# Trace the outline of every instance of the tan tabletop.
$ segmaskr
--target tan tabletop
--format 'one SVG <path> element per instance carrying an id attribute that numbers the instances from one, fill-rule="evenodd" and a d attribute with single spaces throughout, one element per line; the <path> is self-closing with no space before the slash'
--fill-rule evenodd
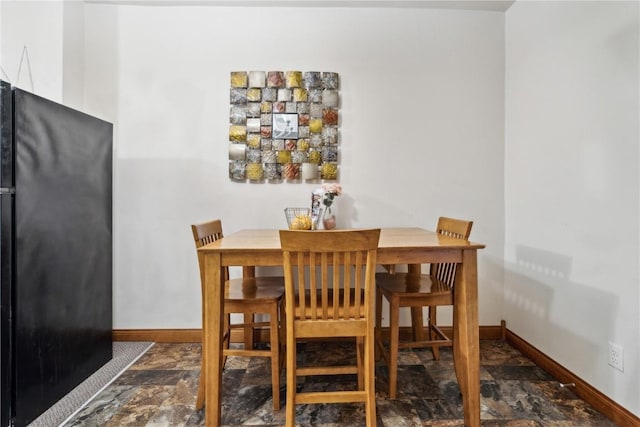
<path id="1" fill-rule="evenodd" d="M 437 262 L 454 262 L 462 264 L 455 285 L 453 314 L 454 360 L 456 374 L 463 398 L 465 426 L 480 427 L 479 338 L 477 288 L 477 251 L 485 245 L 439 235 L 431 231 L 419 228 L 381 228 L 377 259 L 379 264 L 408 264 L 415 271 L 420 268 L 419 264 Z M 220 426 L 221 416 L 223 311 L 224 290 L 222 270 L 223 266 L 274 266 L 283 265 L 278 229 L 255 229 L 238 231 L 197 250 L 205 260 L 204 266 L 205 284 L 203 307 L 204 314 L 203 337 L 203 357 L 205 361 L 200 381 L 205 381 L 205 421 L 207 426 Z"/>

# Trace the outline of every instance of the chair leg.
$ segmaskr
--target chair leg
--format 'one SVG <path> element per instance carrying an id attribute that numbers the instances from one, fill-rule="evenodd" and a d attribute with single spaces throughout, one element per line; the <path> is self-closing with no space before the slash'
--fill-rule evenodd
<path id="1" fill-rule="evenodd" d="M 205 387 L 204 389 L 206 375 L 205 370 L 204 358 L 203 356 L 201 364 L 200 376 L 197 395 L 195 406 L 195 409 L 198 410 L 202 409 L 204 407 L 205 399 Z"/>
<path id="2" fill-rule="evenodd" d="M 286 376 L 287 380 L 286 385 L 286 405 L 285 409 L 286 427 L 295 427 L 296 397 L 296 367 L 296 359 L 297 355 L 296 342 L 293 331 L 289 329 L 293 326 L 293 322 L 289 319 L 287 319 L 288 325 L 287 324 L 286 355 Z"/>
<path id="3" fill-rule="evenodd" d="M 366 423 L 367 427 L 372 427 L 376 426 L 376 412 L 375 389 L 375 341 L 373 338 L 372 334 L 370 334 L 364 338 L 364 364 L 365 372 L 364 385 L 366 393 L 365 412 L 366 410 Z"/>
<path id="4" fill-rule="evenodd" d="M 199 410 L 204 407 L 205 399 L 205 380 L 206 376 L 205 367 L 205 359 L 206 355 L 204 353 L 204 337 L 202 338 L 201 355 L 201 364 L 200 375 L 197 394 L 195 406 L 195 410 Z M 204 311 L 203 313 L 202 320 L 204 326 L 205 320 Z M 227 325 L 223 325 L 224 331 L 226 331 Z M 203 301 L 204 299 L 204 291 L 203 293 Z M 224 364 L 224 358 L 223 361 Z"/>
<path id="5" fill-rule="evenodd" d="M 439 338 L 433 328 L 433 326 L 437 325 L 437 315 L 436 306 L 428 306 L 429 314 L 429 332 L 431 340 L 435 340 Z M 435 361 L 440 360 L 440 354 L 438 345 L 432 345 L 432 353 Z"/>
<path id="6" fill-rule="evenodd" d="M 270 316 L 270 337 L 271 359 L 272 387 L 273 408 L 277 411 L 280 409 L 280 352 L 279 329 L 279 318 L 278 314 L 279 310 L 279 304 L 274 304 L 271 309 L 269 316 Z"/>
<path id="7" fill-rule="evenodd" d="M 243 313 L 243 321 L 245 325 L 243 329 L 244 331 L 244 348 L 247 350 L 252 350 L 254 347 L 254 331 L 252 323 L 254 323 L 254 315 L 253 311 L 248 310 Z"/>
<path id="8" fill-rule="evenodd" d="M 229 348 L 231 338 L 230 315 L 229 313 L 225 313 L 224 319 L 223 330 L 226 337 L 227 338 L 223 338 L 223 353 L 224 355 L 224 350 L 228 350 Z M 222 365 L 223 369 L 226 363 L 227 357 L 223 355 Z"/>
<path id="9" fill-rule="evenodd" d="M 365 353 L 366 349 L 364 348 L 365 342 L 363 337 L 356 337 L 356 352 L 357 374 L 357 380 L 358 390 L 365 390 L 365 384 L 366 382 L 364 377 L 369 373 L 365 371 Z"/>
<path id="10" fill-rule="evenodd" d="M 281 301 L 278 306 L 279 314 L 279 333 L 280 355 L 280 359 L 279 364 L 280 370 L 284 369 L 286 362 L 286 314 L 284 306 L 284 301 Z"/>
<path id="11" fill-rule="evenodd" d="M 374 344 L 375 360 L 379 360 L 381 355 L 381 350 L 378 348 L 380 345 L 381 349 L 383 344 L 382 339 L 381 327 L 382 319 L 382 303 L 383 299 L 382 296 L 382 292 L 378 286 L 376 292 L 375 325 L 375 342 Z"/>
<path id="12" fill-rule="evenodd" d="M 389 370 L 389 395 L 390 399 L 396 399 L 397 381 L 398 359 L 399 331 L 399 300 L 393 296 L 389 302 L 390 308 L 390 332 L 389 355 L 388 372 Z"/>

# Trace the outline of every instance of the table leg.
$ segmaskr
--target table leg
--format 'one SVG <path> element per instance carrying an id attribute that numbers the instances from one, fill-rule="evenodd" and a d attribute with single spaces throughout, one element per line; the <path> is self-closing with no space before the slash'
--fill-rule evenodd
<path id="1" fill-rule="evenodd" d="M 205 258 L 205 276 L 203 342 L 203 353 L 205 370 L 203 378 L 205 382 L 205 425 L 217 427 L 221 424 L 221 401 L 222 379 L 222 349 L 224 313 L 223 307 L 224 295 L 224 276 L 222 272 L 220 253 L 206 253 Z"/>
<path id="2" fill-rule="evenodd" d="M 421 307 L 411 307 L 411 317 L 412 321 L 413 337 L 414 341 L 424 341 L 425 339 L 424 331 L 423 308 Z M 408 264 L 408 275 L 421 276 L 421 264 Z"/>
<path id="3" fill-rule="evenodd" d="M 243 315 L 243 321 L 245 325 L 243 329 L 244 344 L 244 348 L 250 350 L 254 348 L 254 329 L 251 324 L 255 322 L 255 315 L 251 310 L 247 310 Z M 243 278 L 250 278 L 255 277 L 255 266 L 242 266 L 243 274 Z"/>
<path id="4" fill-rule="evenodd" d="M 243 271 L 243 276 L 244 278 L 255 277 L 255 270 L 256 270 L 255 266 L 244 266 L 242 267 Z"/>
<path id="5" fill-rule="evenodd" d="M 453 317 L 454 351 L 454 361 L 456 374 L 463 398 L 463 403 L 465 426 L 470 427 L 480 427 L 480 391 L 479 368 L 480 363 L 478 313 L 477 266 L 477 255 L 476 250 L 463 250 L 462 263 L 456 271 Z"/>

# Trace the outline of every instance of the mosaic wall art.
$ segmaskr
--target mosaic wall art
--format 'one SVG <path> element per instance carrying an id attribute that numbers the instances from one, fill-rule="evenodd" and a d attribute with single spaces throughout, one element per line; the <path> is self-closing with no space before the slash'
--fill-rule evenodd
<path id="1" fill-rule="evenodd" d="M 332 72 L 271 71 L 231 71 L 229 143 L 229 176 L 234 181 L 267 181 L 338 180 L 339 76 Z"/>

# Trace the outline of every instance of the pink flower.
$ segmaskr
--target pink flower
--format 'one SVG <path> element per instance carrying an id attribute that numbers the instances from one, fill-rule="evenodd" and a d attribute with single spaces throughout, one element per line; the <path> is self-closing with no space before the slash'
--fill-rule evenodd
<path id="1" fill-rule="evenodd" d="M 334 183 L 328 184 L 322 184 L 322 190 L 324 191 L 323 198 L 323 204 L 327 207 L 329 212 L 331 211 L 330 206 L 334 203 L 334 198 L 342 194 L 342 188 L 340 184 Z"/>
<path id="2" fill-rule="evenodd" d="M 324 184 L 323 183 L 322 188 L 325 193 L 331 193 L 335 196 L 340 196 L 342 192 L 342 188 L 340 184 L 334 183 L 330 183 L 328 184 Z"/>

